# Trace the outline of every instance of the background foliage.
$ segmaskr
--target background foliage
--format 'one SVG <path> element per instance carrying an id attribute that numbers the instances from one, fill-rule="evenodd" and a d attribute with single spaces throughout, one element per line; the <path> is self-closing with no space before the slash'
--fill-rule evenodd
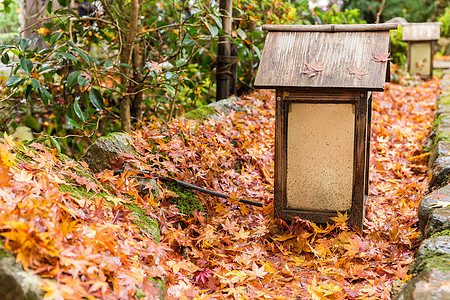
<path id="1" fill-rule="evenodd" d="M 143 102 L 142 117 L 132 114 L 133 128 L 139 128 L 143 122 L 150 121 L 154 118 L 165 121 L 213 101 L 215 92 L 215 63 L 219 36 L 224 34 L 221 28 L 221 15 L 215 1 L 152 1 L 145 2 L 140 11 L 141 24 L 134 40 L 139 55 L 129 54 L 133 57 L 125 63 L 121 54 L 125 44 L 130 22 L 129 7 L 116 1 L 105 10 L 91 1 L 89 5 L 82 7 L 90 14 L 82 16 L 79 10 L 62 9 L 53 11 L 50 5 L 44 22 L 36 25 L 34 29 L 46 42 L 48 47 L 44 49 L 33 48 L 33 41 L 17 36 L 0 46 L 0 56 L 3 63 L 11 67 L 12 75 L 0 81 L 3 103 L 6 108 L 0 116 L 5 127 L 1 130 L 12 132 L 18 125 L 25 124 L 44 140 L 47 136 L 70 137 L 62 139 L 50 139 L 51 143 L 60 144 L 62 150 L 77 156 L 95 137 L 120 129 L 120 103 L 128 97 L 132 104 L 137 97 Z M 368 22 L 367 9 L 376 10 L 377 1 L 368 6 L 354 0 L 346 2 L 346 7 L 353 8 L 339 11 L 335 6 L 324 12 L 317 8 L 309 9 L 307 0 L 284 1 L 280 0 L 270 1 L 239 0 L 234 2 L 232 40 L 237 45 L 238 53 L 238 94 L 251 92 L 265 36 L 260 28 L 262 24 L 295 24 L 360 23 Z M 393 61 L 403 66 L 405 58 L 406 46 L 401 40 L 401 31 L 394 32 L 391 40 Z M 59 0 L 59 4 L 66 7 L 69 1 Z M 359 9 L 350 7 L 352 3 L 362 8 L 362 16 Z M 11 13 L 15 2 L 9 2 Z"/>
<path id="2" fill-rule="evenodd" d="M 435 10 L 436 6 L 433 0 L 386 0 L 380 21 L 386 21 L 396 17 L 403 17 L 409 22 L 425 22 L 430 18 L 431 18 Z M 344 0 L 344 8 L 351 9 L 358 8 L 361 12 L 361 16 L 369 23 L 375 23 L 378 10 L 379 11 L 382 0 Z"/>

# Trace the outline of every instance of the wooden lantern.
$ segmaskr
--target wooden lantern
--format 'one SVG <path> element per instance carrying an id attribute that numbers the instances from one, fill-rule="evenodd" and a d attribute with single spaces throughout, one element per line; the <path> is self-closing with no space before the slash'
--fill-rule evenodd
<path id="1" fill-rule="evenodd" d="M 440 23 L 434 22 L 436 23 L 409 23 L 401 25 L 403 28 L 403 40 L 408 42 L 408 52 L 407 59 L 408 71 L 412 74 L 417 74 L 424 78 L 432 78 L 433 68 L 434 42 L 440 38 Z"/>
<path id="2" fill-rule="evenodd" d="M 397 28 L 397 24 L 359 25 L 266 25 L 262 28 L 268 32 L 255 82 L 257 88 L 276 88 L 275 176 L 275 214 L 285 219 L 295 216 L 324 224 L 337 215 L 337 211 L 349 213 L 349 223 L 362 227 L 364 216 L 364 202 L 368 192 L 368 185 L 371 119 L 371 91 L 383 91 L 389 62 L 389 30 Z"/>

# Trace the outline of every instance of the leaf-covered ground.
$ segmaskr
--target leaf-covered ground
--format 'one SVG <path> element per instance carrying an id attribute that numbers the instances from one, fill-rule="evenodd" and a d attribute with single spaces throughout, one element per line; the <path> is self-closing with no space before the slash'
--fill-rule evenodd
<path id="1" fill-rule="evenodd" d="M 3 237 L 4 247 L 14 252 L 19 262 L 44 278 L 44 288 L 47 299 L 154 299 L 160 296 L 161 277 L 165 283 L 166 299 L 356 299 L 388 299 L 393 279 L 405 280 L 410 277 L 406 273 L 418 243 L 416 208 L 427 188 L 426 169 L 427 155 L 422 154 L 422 145 L 431 127 L 439 85 L 437 79 L 411 86 L 389 84 L 385 93 L 375 93 L 373 115 L 370 199 L 368 203 L 364 231 L 348 227 L 345 215 L 340 215 L 332 226 L 321 227 L 298 218 L 288 224 L 271 216 L 273 196 L 274 100 L 272 93 L 257 93 L 241 100 L 247 111 L 234 113 L 218 121 L 211 120 L 201 123 L 180 118 L 169 124 L 150 123 L 133 135 L 137 155 L 125 155 L 126 166 L 155 171 L 207 188 L 232 195 L 231 201 L 200 195 L 206 211 L 185 215 L 167 199 L 158 202 L 151 195 L 140 197 L 137 182 L 126 173 L 119 177 L 107 172 L 97 174 L 95 180 L 82 172 L 72 160 L 59 160 L 56 152 L 47 150 L 35 143 L 24 149 L 8 138 L 0 140 L 0 233 Z M 144 213 L 160 223 L 161 239 L 159 243 L 143 228 L 136 225 L 135 215 L 131 213 L 131 205 L 139 205 Z M 241 197 L 268 204 L 262 209 L 239 203 L 235 199 Z M 71 187 L 83 190 L 76 196 L 69 192 Z M 151 185 L 144 185 L 144 189 L 152 189 Z"/>

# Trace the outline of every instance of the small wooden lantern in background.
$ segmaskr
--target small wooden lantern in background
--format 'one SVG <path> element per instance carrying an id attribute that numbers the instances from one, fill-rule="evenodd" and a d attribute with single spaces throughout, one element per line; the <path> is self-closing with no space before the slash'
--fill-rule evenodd
<path id="1" fill-rule="evenodd" d="M 434 44 L 440 37 L 440 23 L 434 22 L 436 23 L 412 23 L 402 24 L 403 30 L 403 40 L 408 42 L 408 51 L 407 60 L 408 70 L 411 74 L 415 74 L 425 78 L 432 78 L 433 66 Z"/>
<path id="2" fill-rule="evenodd" d="M 368 180 L 371 120 L 371 91 L 383 91 L 389 62 L 389 30 L 397 28 L 397 24 L 359 25 L 264 25 L 263 30 L 269 30 L 255 82 L 257 88 L 276 89 L 275 175 L 275 214 L 285 219 L 296 216 L 319 223 L 326 223 L 339 212 L 348 212 L 350 224 L 362 227 L 364 216 L 364 202 L 368 192 Z"/>

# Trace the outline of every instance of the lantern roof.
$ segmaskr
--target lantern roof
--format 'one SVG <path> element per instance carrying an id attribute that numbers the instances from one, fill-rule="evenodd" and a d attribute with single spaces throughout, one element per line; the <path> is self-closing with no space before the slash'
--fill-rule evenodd
<path id="1" fill-rule="evenodd" d="M 438 40 L 440 37 L 440 22 L 430 22 L 428 23 L 410 23 L 402 24 L 403 29 L 403 33 L 402 37 L 404 41 L 429 41 Z"/>
<path id="2" fill-rule="evenodd" d="M 268 31 L 260 63 L 255 81 L 255 88 L 308 88 L 333 89 L 337 88 L 365 90 L 383 90 L 389 61 L 389 30 L 397 28 L 397 24 L 356 24 L 352 25 L 264 25 L 262 29 Z"/>

